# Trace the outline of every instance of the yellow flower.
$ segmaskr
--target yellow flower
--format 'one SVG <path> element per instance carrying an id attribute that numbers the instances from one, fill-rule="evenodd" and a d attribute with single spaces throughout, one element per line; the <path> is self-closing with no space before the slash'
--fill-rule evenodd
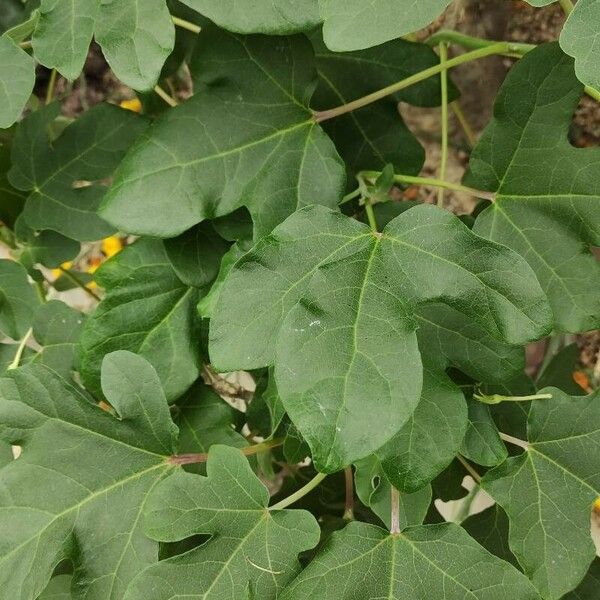
<path id="1" fill-rule="evenodd" d="M 101 246 L 102 251 L 106 258 L 110 258 L 116 254 L 123 248 L 123 244 L 120 238 L 116 236 L 111 236 L 104 239 Z"/>
<path id="2" fill-rule="evenodd" d="M 140 113 L 142 109 L 142 105 L 139 99 L 137 97 L 130 99 L 124 100 L 120 102 L 120 107 L 135 112 Z"/>
<path id="3" fill-rule="evenodd" d="M 52 269 L 52 274 L 55 279 L 59 278 L 62 274 L 62 273 L 61 269 L 67 270 L 71 269 L 73 265 L 73 261 L 68 261 L 63 263 L 62 262 L 61 268 L 60 268 Z"/>
<path id="4" fill-rule="evenodd" d="M 600 512 L 600 497 L 598 497 L 594 502 L 593 506 L 593 510 L 596 512 Z"/>

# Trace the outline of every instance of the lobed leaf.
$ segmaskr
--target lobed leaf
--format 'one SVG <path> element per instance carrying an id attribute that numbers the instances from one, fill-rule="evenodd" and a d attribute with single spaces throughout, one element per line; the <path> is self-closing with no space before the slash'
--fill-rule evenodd
<path id="1" fill-rule="evenodd" d="M 187 286 L 177 277 L 160 240 L 141 239 L 106 262 L 95 272 L 95 279 L 106 291 L 102 300 L 86 321 L 80 339 L 81 358 L 80 371 L 82 379 L 90 391 L 100 395 L 100 364 L 107 353 L 117 350 L 129 350 L 138 353 L 151 363 L 159 375 L 167 397 L 171 401 L 182 395 L 198 377 L 200 359 L 197 338 L 199 328 L 196 316 L 196 306 L 201 292 L 196 288 Z"/>
<path id="2" fill-rule="evenodd" d="M 397 433 L 416 408 L 421 389 L 421 358 L 417 345 L 413 315 L 416 306 L 441 301 L 513 344 L 542 335 L 549 329 L 549 311 L 535 278 L 524 262 L 507 249 L 474 236 L 457 218 L 434 207 L 421 205 L 390 221 L 381 235 L 375 235 L 364 225 L 322 207 L 309 207 L 296 213 L 236 263 L 222 288 L 219 305 L 211 320 L 210 351 L 213 364 L 220 370 L 249 369 L 275 364 L 277 386 L 286 410 L 310 446 L 318 469 L 329 473 L 375 451 Z M 367 405 L 373 427 L 365 432 L 363 416 Z"/>
<path id="3" fill-rule="evenodd" d="M 315 203 L 335 207 L 344 187 L 343 167 L 332 143 L 313 118 L 308 103 L 316 75 L 310 43 L 302 36 L 274 38 L 259 36 L 244 37 L 207 27 L 199 38 L 191 68 L 197 93 L 190 100 L 162 116 L 133 147 L 122 163 L 101 209 L 102 216 L 116 227 L 134 233 L 159 237 L 174 237 L 203 220 L 229 214 L 245 205 L 254 220 L 254 233 L 257 238 L 268 232 L 298 208 Z"/>
<path id="4" fill-rule="evenodd" d="M 493 120 L 486 129 L 472 155 L 467 180 L 469 185 L 496 192 L 496 201 L 478 216 L 474 228 L 475 233 L 503 244 L 520 253 L 531 265 L 551 303 L 557 328 L 564 331 L 583 331 L 600 327 L 600 297 L 598 293 L 600 266 L 591 253 L 590 246 L 600 245 L 600 224 L 597 207 L 600 197 L 597 174 L 600 163 L 600 148 L 579 149 L 570 145 L 567 135 L 571 117 L 583 90 L 574 73 L 573 60 L 562 53 L 557 44 L 546 44 L 529 53 L 512 68 L 496 100 Z"/>
<path id="5" fill-rule="evenodd" d="M 310 564 L 283 593 L 282 600 L 299 600 L 317 598 L 324 600 L 348 600 L 359 597 L 363 600 L 377 600 L 384 597 L 394 600 L 419 600 L 423 598 L 443 598 L 447 600 L 461 600 L 468 598 L 479 600 L 539 600 L 539 596 L 527 578 L 511 565 L 488 553 L 459 527 L 450 523 L 435 525 L 410 527 L 398 535 L 390 535 L 387 531 L 365 523 L 354 522 L 334 534 Z"/>
<path id="6" fill-rule="evenodd" d="M 7 36 L 0 35 L 0 129 L 10 127 L 20 116 L 32 92 L 35 80 L 35 64 L 33 59 Z"/>
<path id="7" fill-rule="evenodd" d="M 0 580 L 3 598 L 36 599 L 48 582 L 56 565 L 63 559 L 73 560 L 74 568 L 73 590 L 89 599 L 116 600 L 122 598 L 127 583 L 143 568 L 157 559 L 158 545 L 144 535 L 141 528 L 140 515 L 151 489 L 174 468 L 164 458 L 173 452 L 177 429 L 170 419 L 168 406 L 155 371 L 143 358 L 122 351 L 107 358 L 103 375 L 104 392 L 120 418 L 102 410 L 69 383 L 43 365 L 32 364 L 13 371 L 0 381 L 0 434 L 4 440 L 23 446 L 20 458 L 3 467 L 0 482 L 0 527 L 4 533 L 0 546 Z M 121 371 L 135 373 L 138 387 L 123 389 Z"/>
<path id="8" fill-rule="evenodd" d="M 206 476 L 180 472 L 157 486 L 147 506 L 145 520 L 147 533 L 156 540 L 174 542 L 199 534 L 210 534 L 211 539 L 185 553 L 162 561 L 146 570 L 135 579 L 125 596 L 126 600 L 167 600 L 176 596 L 206 600 L 225 598 L 274 598 L 285 584 L 289 582 L 299 570 L 298 553 L 315 546 L 319 539 L 319 527 L 310 513 L 302 510 L 268 510 L 269 492 L 251 469 L 246 458 L 236 449 L 217 445 L 210 448 Z"/>
<path id="9" fill-rule="evenodd" d="M 51 229 L 78 241 L 97 240 L 114 233 L 115 229 L 98 216 L 97 210 L 106 188 L 100 182 L 111 175 L 134 140 L 146 127 L 146 120 L 132 112 L 107 104 L 101 104 L 89 110 L 67 127 L 60 137 L 51 143 L 48 137 L 47 127 L 58 116 L 60 109 L 58 104 L 52 104 L 29 115 L 18 127 L 12 149 L 12 167 L 8 178 L 15 188 L 29 193 L 22 217 L 31 229 Z"/>
<path id="10" fill-rule="evenodd" d="M 527 423 L 527 450 L 518 456 L 510 459 L 484 476 L 482 487 L 505 509 L 510 521 L 510 548 L 527 574 L 545 598 L 559 598 L 576 587 L 584 576 L 595 555 L 595 547 L 590 536 L 590 513 L 593 502 L 600 494 L 600 480 L 597 473 L 596 456 L 599 437 L 600 407 L 597 393 L 584 397 L 571 397 L 555 388 L 546 388 L 543 392 L 552 393 L 552 399 L 532 402 Z"/>

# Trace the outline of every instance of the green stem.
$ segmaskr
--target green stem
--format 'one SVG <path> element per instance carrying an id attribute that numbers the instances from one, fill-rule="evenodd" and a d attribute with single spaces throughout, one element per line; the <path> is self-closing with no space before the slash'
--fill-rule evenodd
<path id="1" fill-rule="evenodd" d="M 489 47 L 499 43 L 499 42 L 467 35 L 451 30 L 441 30 L 428 38 L 425 43 L 433 47 L 438 45 L 444 41 L 459 45 L 466 49 L 480 49 Z M 507 42 L 508 48 L 507 52 L 497 54 L 516 58 L 520 58 L 538 46 L 535 44 L 511 42 Z M 584 90 L 586 94 L 598 102 L 600 102 L 600 91 L 589 86 L 585 86 Z M 570 0 L 566 0 L 569 4 L 572 7 Z"/>
<path id="2" fill-rule="evenodd" d="M 85 285 L 86 284 L 82 281 L 75 275 L 70 271 L 66 269 L 61 266 L 59 268 L 63 275 L 78 287 L 80 288 L 97 301 L 101 301 L 101 298 Z"/>
<path id="3" fill-rule="evenodd" d="M 440 63 L 444 68 L 441 73 L 440 77 L 441 81 L 441 147 L 440 170 L 439 179 L 444 181 L 446 177 L 446 172 L 448 156 L 448 126 L 449 122 L 448 115 L 448 82 L 446 65 L 448 57 L 447 52 L 447 46 L 446 42 L 442 42 L 439 46 Z M 437 201 L 437 205 L 442 208 L 444 201 L 444 194 L 445 188 L 441 185 L 438 189 Z"/>
<path id="4" fill-rule="evenodd" d="M 524 449 L 524 450 L 528 450 L 528 443 L 525 441 L 502 432 L 498 432 L 501 439 L 507 442 L 520 447 Z"/>
<path id="5" fill-rule="evenodd" d="M 403 175 L 394 175 L 395 182 L 411 185 L 423 185 L 437 187 L 441 187 L 455 191 L 466 193 L 476 197 L 493 201 L 495 200 L 495 193 L 468 187 L 462 185 L 431 178 L 418 177 Z M 373 180 L 380 176 L 380 172 L 372 171 L 364 171 L 360 174 L 366 179 Z"/>
<path id="6" fill-rule="evenodd" d="M 473 50 L 487 48 L 502 42 L 475 37 L 451 30 L 440 30 L 428 38 L 425 43 L 433 48 L 443 42 L 458 45 L 469 50 Z M 506 54 L 511 56 L 516 54 L 523 55 L 537 47 L 535 44 L 511 42 L 505 42 L 508 46 Z"/>
<path id="7" fill-rule="evenodd" d="M 477 400 L 485 404 L 492 405 L 498 404 L 502 402 L 520 402 L 552 399 L 552 394 L 545 393 L 547 394 L 538 394 L 522 396 L 506 396 L 499 394 L 486 395 L 484 394 L 473 394 L 473 397 Z"/>
<path id="8" fill-rule="evenodd" d="M 208 459 L 208 453 L 189 453 L 170 456 L 168 459 L 168 463 L 179 465 L 205 463 Z M 263 442 L 242 448 L 240 448 L 241 453 L 247 456 L 254 455 L 279 446 L 283 444 L 283 438 L 275 438 Z"/>
<path id="9" fill-rule="evenodd" d="M 45 100 L 45 104 L 49 104 L 53 100 L 55 91 L 57 75 L 56 69 L 52 69 L 49 80 L 47 88 Z"/>
<path id="10" fill-rule="evenodd" d="M 480 484 L 482 478 L 468 462 L 462 455 L 458 454 L 456 457 L 457 459 L 465 469 L 467 472 L 474 480 L 478 484 Z"/>
<path id="11" fill-rule="evenodd" d="M 344 469 L 345 483 L 345 508 L 343 518 L 346 521 L 350 521 L 354 520 L 354 494 L 353 473 L 352 468 L 353 467 L 349 466 Z"/>
<path id="12" fill-rule="evenodd" d="M 508 42 L 498 42 L 487 46 L 461 55 L 451 59 L 444 65 L 438 64 L 431 67 L 393 84 L 356 100 L 340 106 L 322 111 L 314 111 L 313 116 L 314 120 L 319 123 L 324 121 L 356 110 L 429 78 L 439 74 L 445 69 L 450 69 L 465 63 L 485 57 L 509 52 L 511 44 Z"/>
<path id="13" fill-rule="evenodd" d="M 559 3 L 564 12 L 567 16 L 573 11 L 574 7 L 572 0 L 559 0 Z"/>
<path id="14" fill-rule="evenodd" d="M 173 23 L 180 28 L 185 29 L 195 34 L 199 34 L 201 30 L 201 27 L 195 24 L 188 21 L 175 16 L 171 16 Z"/>
<path id="15" fill-rule="evenodd" d="M 155 93 L 169 105 L 169 106 L 174 107 L 178 106 L 178 102 L 163 89 L 157 84 L 154 88 Z"/>
<path id="16" fill-rule="evenodd" d="M 11 370 L 18 367 L 23 353 L 26 346 L 27 342 L 33 331 L 30 327 L 21 341 L 18 346 L 17 351 L 13 360 L 7 368 L 7 370 Z"/>
<path id="17" fill-rule="evenodd" d="M 367 198 L 365 204 L 365 209 L 368 221 L 371 228 L 373 232 L 378 232 L 377 224 L 372 204 L 370 202 Z"/>
<path id="18" fill-rule="evenodd" d="M 33 48 L 32 47 L 32 42 L 31 40 L 27 40 L 19 43 L 19 46 L 20 48 L 25 50 Z"/>
<path id="19" fill-rule="evenodd" d="M 399 534 L 401 530 L 400 527 L 400 494 L 398 490 L 393 486 L 391 488 L 391 519 L 390 534 Z"/>
<path id="20" fill-rule="evenodd" d="M 339 203 L 340 205 L 350 201 L 360 196 L 362 192 L 360 187 L 358 188 L 357 188 L 353 191 L 345 195 Z"/>
<path id="21" fill-rule="evenodd" d="M 41 302 L 44 303 L 47 301 L 46 294 L 46 289 L 44 285 L 44 281 L 36 281 L 36 289 Z"/>
<path id="22" fill-rule="evenodd" d="M 454 101 L 450 105 L 464 133 L 468 143 L 472 148 L 476 145 L 477 141 L 475 134 L 458 101 Z"/>
<path id="23" fill-rule="evenodd" d="M 317 473 L 317 475 L 306 484 L 294 493 L 269 508 L 269 510 L 280 510 L 286 508 L 300 499 L 309 493 L 319 485 L 327 475 L 323 473 Z"/>

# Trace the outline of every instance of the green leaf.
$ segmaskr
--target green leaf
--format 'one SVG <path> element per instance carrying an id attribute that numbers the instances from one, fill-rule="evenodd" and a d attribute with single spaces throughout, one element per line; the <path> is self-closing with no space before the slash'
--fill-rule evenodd
<path id="1" fill-rule="evenodd" d="M 107 104 L 100 104 L 86 112 L 65 129 L 58 139 L 52 142 L 48 138 L 47 128 L 59 114 L 59 105 L 55 103 L 30 114 L 18 127 L 12 149 L 12 168 L 9 174 L 10 183 L 17 189 L 30 192 L 26 202 L 23 217 L 32 229 L 51 229 L 73 239 L 81 241 L 98 240 L 115 232 L 114 228 L 100 218 L 96 210 L 105 192 L 105 186 L 100 182 L 111 175 L 134 140 L 146 128 L 146 121 L 135 113 Z"/>
<path id="2" fill-rule="evenodd" d="M 586 331 L 600 326 L 600 298 L 597 292 L 600 280 L 600 265 L 590 252 L 589 245 L 600 246 L 600 214 L 597 209 L 600 198 L 596 178 L 600 162 L 600 148 L 581 149 L 571 147 L 567 136 L 572 114 L 580 99 L 583 87 L 575 76 L 572 59 L 563 54 L 557 44 L 546 44 L 529 53 L 512 68 L 497 98 L 493 120 L 486 129 L 472 155 L 467 183 L 475 187 L 496 192 L 496 201 L 478 216 L 474 228 L 475 233 L 497 241 L 519 252 L 531 265 L 551 303 L 557 327 L 565 331 Z"/>
<path id="3" fill-rule="evenodd" d="M 44 591 L 39 597 L 39 600 L 72 600 L 71 591 L 72 575 L 64 574 L 53 577 Z"/>
<path id="4" fill-rule="evenodd" d="M 228 244 L 215 232 L 210 223 L 201 223 L 176 238 L 169 239 L 164 241 L 165 250 L 174 270 L 184 284 L 195 287 L 202 287 L 212 283 L 219 273 L 222 258 L 228 248 Z"/>
<path id="5" fill-rule="evenodd" d="M 489 467 L 495 466 L 503 462 L 509 456 L 505 445 L 500 437 L 488 406 L 471 399 L 468 403 L 468 425 L 462 445 L 461 454 L 478 464 Z"/>
<path id="6" fill-rule="evenodd" d="M 247 441 L 243 436 L 233 429 L 236 411 L 221 398 L 210 388 L 198 381 L 187 393 L 183 400 L 177 403 L 178 411 L 176 421 L 180 431 L 179 444 L 179 453 L 206 453 L 214 444 L 219 444 L 241 448 L 247 445 Z M 200 464 L 196 465 L 188 465 L 196 471 L 204 471 L 204 465 Z"/>
<path id="7" fill-rule="evenodd" d="M 460 524 L 472 537 L 492 554 L 512 564 L 518 568 L 518 562 L 510 550 L 508 542 L 509 522 L 506 514 L 496 503 L 494 505 L 479 513 L 470 516 Z"/>
<path id="8" fill-rule="evenodd" d="M 600 591 L 600 559 L 596 558 L 592 564 L 588 572 L 578 587 L 572 592 L 563 597 L 563 600 L 594 600 L 599 597 Z"/>
<path id="9" fill-rule="evenodd" d="M 218 273 L 216 278 L 210 289 L 204 297 L 199 300 L 198 307 L 199 315 L 203 318 L 211 318 L 219 300 L 220 292 L 229 272 L 238 259 L 242 257 L 247 250 L 245 243 L 235 242 L 222 257 Z"/>
<path id="10" fill-rule="evenodd" d="M 600 481 L 597 468 L 597 448 L 600 441 L 600 414 L 599 393 L 584 397 L 570 397 L 555 388 L 545 388 L 554 398 L 532 403 L 527 424 L 527 450 L 486 474 L 481 485 L 505 509 L 510 521 L 510 547 L 525 571 L 545 598 L 560 598 L 578 585 L 595 555 L 595 547 L 590 536 L 590 513 L 593 502 L 600 494 Z"/>
<path id="11" fill-rule="evenodd" d="M 19 47 L 9 38 L 5 36 L 0 36 L 0 129 L 10 127 L 20 116 L 32 92 L 35 80 L 35 63 L 32 57 Z"/>
<path id="12" fill-rule="evenodd" d="M 87 387 L 94 393 L 100 394 L 100 365 L 105 354 L 120 349 L 133 351 L 146 358 L 157 371 L 169 402 L 181 396 L 199 376 L 199 346 L 197 342 L 198 328 L 196 317 L 196 306 L 200 293 L 198 289 L 187 286 L 178 278 L 169 261 L 160 240 L 142 239 L 125 249 L 102 265 L 95 274 L 95 281 L 107 291 L 102 300 L 86 321 L 80 340 L 81 348 L 81 376 Z"/>
<path id="13" fill-rule="evenodd" d="M 600 89 L 600 3 L 596 0 L 579 0 L 570 14 L 561 32 L 560 39 L 560 44 L 563 51 L 575 59 L 575 71 L 579 80 L 583 83 L 596 89 Z"/>
<path id="14" fill-rule="evenodd" d="M 366 3 L 361 0 L 319 0 L 321 15 L 324 21 L 323 34 L 326 45 L 333 51 L 342 52 L 372 47 L 416 31 L 428 25 L 450 4 L 451 0 L 421 0 L 417 3 L 412 0 L 376 0 Z"/>
<path id="15" fill-rule="evenodd" d="M 361 460 L 355 464 L 355 483 L 357 495 L 363 504 L 369 507 L 381 520 L 389 530 L 391 523 L 391 484 L 385 476 L 379 461 L 374 455 Z M 419 525 L 423 523 L 432 499 L 431 486 L 426 486 L 413 494 L 400 494 L 399 501 L 399 525 L 401 531 L 410 526 Z"/>
<path id="16" fill-rule="evenodd" d="M 15 226 L 15 234 L 18 242 L 22 247 L 18 255 L 18 259 L 29 271 L 38 263 L 49 268 L 56 268 L 65 262 L 69 261 L 76 257 L 80 250 L 79 243 L 54 231 L 48 230 L 37 231 L 28 226 L 22 216 L 17 219 Z"/>
<path id="17" fill-rule="evenodd" d="M 248 425 L 252 431 L 256 428 L 270 436 L 274 435 L 285 416 L 285 410 L 277 389 L 273 368 L 269 368 L 257 382 L 256 389 L 246 412 Z"/>
<path id="18" fill-rule="evenodd" d="M 544 334 L 549 328 L 549 309 L 532 272 L 518 256 L 505 248 L 474 236 L 457 218 L 435 207 L 420 205 L 402 214 L 387 225 L 383 233 L 374 235 L 367 226 L 322 207 L 309 207 L 296 213 L 236 263 L 222 289 L 219 304 L 211 322 L 210 351 L 212 362 L 218 370 L 253 369 L 273 364 L 274 345 L 277 340 L 276 382 L 287 413 L 310 445 L 318 471 L 332 472 L 375 451 L 395 434 L 413 413 L 421 391 L 421 358 L 417 347 L 413 315 L 416 305 L 442 301 L 511 343 L 518 343 Z M 364 400 L 368 397 L 371 427 L 367 436 L 364 430 Z"/>
<path id="19" fill-rule="evenodd" d="M 50 68 L 56 68 L 66 79 L 73 80 L 81 73 L 93 35 L 100 45 L 108 62 L 118 78 L 131 87 L 142 90 L 151 89 L 157 81 L 164 62 L 174 48 L 174 27 L 164 0 L 79 0 L 75 2 L 62 2 L 54 0 L 41 0 L 40 17 L 32 39 L 35 55 L 41 63 Z"/>
<path id="20" fill-rule="evenodd" d="M 313 119 L 308 103 L 316 75 L 310 43 L 301 36 L 276 38 L 260 36 L 240 37 L 207 26 L 199 37 L 191 67 L 197 94 L 188 101 L 165 114 L 134 146 L 121 165 L 101 210 L 101 215 L 116 227 L 129 232 L 160 237 L 174 237 L 203 220 L 229 214 L 243 206 L 247 207 L 253 218 L 256 238 L 267 233 L 298 208 L 317 202 L 332 207 L 336 206 L 344 186 L 343 167 L 331 141 Z"/>
<path id="21" fill-rule="evenodd" d="M 39 299 L 34 289 L 29 283 L 25 269 L 19 264 L 9 260 L 0 260 L 0 331 L 14 340 L 18 340 L 24 337 L 32 322 L 33 315 L 39 304 Z"/>
<path id="22" fill-rule="evenodd" d="M 127 85 L 137 90 L 145 90 L 152 89 L 158 79 L 165 61 L 174 48 L 175 38 L 174 26 L 164 0 L 101 0 L 95 26 L 95 39 L 102 48 L 104 56 L 117 77 Z"/>
<path id="23" fill-rule="evenodd" d="M 488 553 L 457 525 L 449 523 L 409 528 L 399 535 L 389 535 L 387 531 L 365 523 L 354 522 L 334 534 L 312 562 L 284 592 L 281 600 L 299 600 L 319 598 L 319 600 L 349 600 L 357 597 L 363 600 L 378 600 L 382 598 L 393 600 L 416 600 L 424 598 L 452 600 L 540 600 L 536 590 L 525 577 L 511 565 Z"/>
<path id="24" fill-rule="evenodd" d="M 125 600 L 156 600 L 176 597 L 202 598 L 206 600 L 226 598 L 274 598 L 283 585 L 289 582 L 299 570 L 298 553 L 315 546 L 319 539 L 319 527 L 310 513 L 300 510 L 268 511 L 269 493 L 250 468 L 247 460 L 238 450 L 224 446 L 213 446 L 209 452 L 206 477 L 180 472 L 158 485 L 146 508 L 146 531 L 152 538 L 172 542 L 199 534 L 212 535 L 209 541 L 183 554 L 162 561 L 144 571 L 131 585 Z"/>
<path id="25" fill-rule="evenodd" d="M 43 348 L 33 359 L 60 373 L 65 379 L 70 378 L 77 358 L 77 348 L 85 317 L 83 314 L 58 300 L 52 300 L 43 304 L 37 309 L 33 322 L 33 335 L 35 339 Z"/>
<path id="26" fill-rule="evenodd" d="M 557 353 L 539 375 L 536 382 L 538 387 L 556 387 L 570 395 L 579 396 L 585 395 L 585 391 L 577 384 L 573 378 L 573 374 L 579 367 L 581 352 L 576 342 L 565 347 Z"/>
<path id="27" fill-rule="evenodd" d="M 9 228 L 14 229 L 16 220 L 22 211 L 26 197 L 23 193 L 13 187 L 10 183 L 8 177 L 8 173 L 11 167 L 11 148 L 13 141 L 14 129 L 6 131 L 0 131 L 0 220 Z"/>
<path id="28" fill-rule="evenodd" d="M 413 414 L 406 423 L 392 439 L 376 452 L 381 460 L 383 471 L 396 488 L 406 493 L 412 493 L 422 488 L 448 466 L 459 450 L 467 427 L 467 407 L 462 393 L 443 372 L 429 369 L 425 364 L 423 385 L 419 402 Z"/>
<path id="29" fill-rule="evenodd" d="M 23 446 L 22 455 L 2 469 L 0 488 L 0 527 L 3 533 L 0 549 L 0 583 L 3 596 L 25 600 L 37 598 L 48 582 L 56 565 L 63 559 L 71 559 L 75 565 L 74 588 L 88 599 L 116 600 L 122 598 L 127 584 L 140 570 L 157 559 L 158 545 L 142 533 L 140 514 L 153 487 L 174 468 L 165 459 L 164 451 L 170 454 L 176 429 L 170 418 L 168 406 L 156 374 L 143 358 L 127 353 L 119 353 L 107 358 L 103 379 L 106 395 L 118 414 L 118 419 L 94 405 L 74 387 L 41 364 L 28 365 L 13 371 L 0 381 L 0 433 L 5 440 Z M 131 371 L 139 377 L 140 386 L 132 390 L 120 387 L 119 370 Z"/>
<path id="30" fill-rule="evenodd" d="M 241 4 L 233 0 L 221 0 L 217 2 L 210 0 L 181 0 L 184 4 L 201 13 L 218 25 L 226 30 L 245 34 L 254 33 L 275 34 L 280 35 L 307 31 L 313 28 L 321 22 L 318 7 L 318 0 L 256 0 L 250 5 Z"/>

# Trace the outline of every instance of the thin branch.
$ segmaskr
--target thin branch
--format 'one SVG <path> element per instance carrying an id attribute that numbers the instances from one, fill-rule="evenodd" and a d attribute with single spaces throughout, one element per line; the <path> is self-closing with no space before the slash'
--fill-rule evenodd
<path id="1" fill-rule="evenodd" d="M 400 494 L 397 488 L 393 486 L 391 488 L 391 519 L 390 534 L 399 534 L 401 530 L 400 529 Z"/>
<path id="2" fill-rule="evenodd" d="M 365 199 L 365 209 L 368 221 L 371 228 L 374 233 L 378 233 L 378 229 L 373 207 L 369 199 Z"/>
<path id="3" fill-rule="evenodd" d="M 17 351 L 14 358 L 11 362 L 7 368 L 7 370 L 15 369 L 19 366 L 22 355 L 29 339 L 32 334 L 33 329 L 30 327 L 19 344 Z"/>
<path id="4" fill-rule="evenodd" d="M 59 269 L 64 276 L 94 299 L 99 302 L 101 301 L 101 298 L 89 288 L 86 285 L 86 284 L 70 271 L 61 266 Z"/>
<path id="5" fill-rule="evenodd" d="M 171 18 L 174 24 L 179 27 L 187 30 L 198 35 L 201 31 L 201 27 L 195 24 L 188 21 L 172 15 Z"/>
<path id="6" fill-rule="evenodd" d="M 510 52 L 510 42 L 499 42 L 458 56 L 450 60 L 444 65 L 438 64 L 391 85 L 365 96 L 343 105 L 331 109 L 320 111 L 315 111 L 313 114 L 314 120 L 319 123 L 324 121 L 356 110 L 429 78 L 439 74 L 445 69 L 450 69 L 462 64 L 488 56 Z"/>
<path id="7" fill-rule="evenodd" d="M 457 120 L 460 125 L 471 148 L 475 146 L 477 142 L 476 136 L 458 101 L 453 101 L 450 105 L 455 115 Z"/>
<path id="8" fill-rule="evenodd" d="M 323 473 L 317 473 L 317 475 L 306 484 L 294 493 L 269 508 L 269 510 L 280 510 L 285 508 L 296 502 L 316 488 L 327 475 Z"/>
<path id="9" fill-rule="evenodd" d="M 54 97 L 55 90 L 57 77 L 57 69 L 52 69 L 49 80 L 46 92 L 45 103 L 46 105 L 51 103 Z"/>
<path id="10" fill-rule="evenodd" d="M 32 47 L 32 42 L 31 40 L 27 40 L 19 43 L 19 47 L 24 50 L 33 48 Z"/>
<path id="11" fill-rule="evenodd" d="M 478 484 L 480 484 L 482 478 L 477 472 L 467 461 L 462 455 L 458 454 L 456 456 L 457 459 L 465 469 L 468 473 L 475 481 Z"/>
<path id="12" fill-rule="evenodd" d="M 441 151 L 439 179 L 444 181 L 446 177 L 446 172 L 448 156 L 448 140 L 449 136 L 448 129 L 449 122 L 448 113 L 448 81 L 446 65 L 448 57 L 447 52 L 447 44 L 443 42 L 439 44 L 440 63 L 444 68 L 440 74 L 441 84 Z M 438 187 L 437 206 L 443 206 L 444 200 L 444 186 Z"/>
<path id="13" fill-rule="evenodd" d="M 187 454 L 181 454 L 168 457 L 167 462 L 177 465 L 192 464 L 205 463 L 208 459 L 208 453 L 189 453 Z M 271 440 L 267 440 L 258 444 L 253 445 L 242 448 L 239 449 L 244 455 L 249 456 L 283 445 L 283 438 L 276 438 Z"/>
<path id="14" fill-rule="evenodd" d="M 529 446 L 528 442 L 504 433 L 499 431 L 499 435 L 501 439 L 507 442 L 520 447 L 524 449 L 524 450 L 528 450 Z"/>
<path id="15" fill-rule="evenodd" d="M 498 404 L 502 402 L 520 402 L 552 399 L 553 395 L 549 393 L 520 396 L 506 396 L 499 394 L 493 394 L 489 395 L 476 393 L 472 396 L 477 400 L 485 404 L 492 405 Z"/>
<path id="16" fill-rule="evenodd" d="M 345 483 L 345 508 L 343 516 L 343 520 L 350 521 L 354 520 L 354 486 L 352 466 L 349 466 L 344 469 Z"/>
<path id="17" fill-rule="evenodd" d="M 169 106 L 174 107 L 178 106 L 178 102 L 163 89 L 157 84 L 154 88 L 155 93 L 165 101 Z"/>
<path id="18" fill-rule="evenodd" d="M 469 194 L 473 196 L 492 201 L 496 200 L 496 193 L 476 189 L 462 185 L 431 178 L 417 177 L 402 175 L 394 175 L 394 180 L 399 183 L 403 183 L 411 185 L 423 185 L 437 187 L 441 187 Z M 362 171 L 361 176 L 369 180 L 375 180 L 381 173 L 374 171 Z"/>

